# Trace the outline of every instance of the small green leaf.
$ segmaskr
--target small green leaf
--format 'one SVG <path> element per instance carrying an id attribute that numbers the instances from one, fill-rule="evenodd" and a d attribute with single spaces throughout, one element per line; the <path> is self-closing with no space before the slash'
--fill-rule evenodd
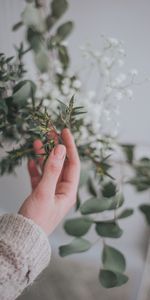
<path id="1" fill-rule="evenodd" d="M 150 224 L 150 205 L 146 204 L 144 204 L 139 207 L 139 208 L 144 215 L 149 226 Z"/>
<path id="2" fill-rule="evenodd" d="M 122 253 L 116 249 L 107 245 L 105 245 L 103 251 L 102 255 L 102 259 L 103 265 L 105 269 L 117 272 L 122 273 L 125 271 L 126 266 L 126 262 L 124 257 Z"/>
<path id="3" fill-rule="evenodd" d="M 126 209 L 124 210 L 119 214 L 117 218 L 120 219 L 126 218 L 130 216 L 134 213 L 134 210 L 132 209 Z"/>
<path id="4" fill-rule="evenodd" d="M 101 283 L 103 287 L 108 288 L 118 287 L 123 285 L 124 284 L 128 281 L 128 277 L 126 275 L 118 273 L 119 272 L 113 272 L 109 270 L 105 270 L 101 269 L 100 271 L 99 278 Z"/>
<path id="5" fill-rule="evenodd" d="M 19 29 L 23 24 L 23 22 L 21 21 L 17 23 L 12 27 L 13 32 L 14 31 L 15 31 Z"/>
<path id="6" fill-rule="evenodd" d="M 87 215 L 85 214 L 98 213 L 105 211 L 106 210 L 111 210 L 119 208 L 123 204 L 124 200 L 124 199 L 122 194 L 119 194 L 114 197 L 110 198 L 99 198 L 101 199 L 96 198 L 92 198 L 86 201 L 81 205 L 80 209 L 81 213 Z"/>
<path id="7" fill-rule="evenodd" d="M 32 81 L 28 80 L 25 80 L 20 82 L 14 87 L 13 98 L 13 102 L 17 104 L 22 106 L 23 105 L 26 103 L 27 99 L 31 97 L 35 94 L 36 86 Z"/>
<path id="8" fill-rule="evenodd" d="M 39 51 L 35 53 L 34 54 L 34 59 L 37 67 L 41 73 L 44 73 L 48 71 L 49 69 L 49 59 L 47 50 L 43 47 L 41 47 Z"/>
<path id="9" fill-rule="evenodd" d="M 51 6 L 52 16 L 56 18 L 57 19 L 61 17 L 66 11 L 68 7 L 68 2 L 65 0 L 54 0 L 51 2 Z"/>
<path id="10" fill-rule="evenodd" d="M 4 99 L 1 99 L 0 102 L 0 111 L 4 112 L 6 115 L 8 112 L 8 108 Z"/>
<path id="11" fill-rule="evenodd" d="M 27 40 L 29 43 L 31 47 L 35 53 L 39 51 L 43 45 L 43 38 L 41 34 L 42 33 L 35 32 L 33 29 L 29 28 L 28 27 L 27 34 Z"/>
<path id="12" fill-rule="evenodd" d="M 79 218 L 70 219 L 65 222 L 64 227 L 65 231 L 70 235 L 73 236 L 80 237 L 86 234 L 89 230 L 92 224 L 92 220 L 88 218 L 81 217 L 77 217 Z"/>
<path id="13" fill-rule="evenodd" d="M 95 197 L 97 197 L 97 191 L 96 186 L 93 179 L 91 178 L 89 178 L 88 181 L 88 185 L 87 186 L 90 193 Z"/>
<path id="14" fill-rule="evenodd" d="M 64 257 L 65 256 L 77 253 L 84 252 L 90 249 L 92 245 L 89 241 L 82 238 L 74 238 L 72 242 L 69 244 L 60 246 L 59 248 L 59 252 L 60 256 Z"/>
<path id="15" fill-rule="evenodd" d="M 68 68 L 69 64 L 69 57 L 68 52 L 66 47 L 62 45 L 60 45 L 58 49 L 58 55 L 64 69 L 66 70 Z"/>
<path id="16" fill-rule="evenodd" d="M 80 174 L 80 183 L 79 181 L 80 186 L 83 186 L 87 183 L 89 176 L 88 170 L 84 168 L 84 170 L 82 167 Z"/>
<path id="17" fill-rule="evenodd" d="M 73 22 L 69 21 L 65 23 L 58 27 L 57 32 L 56 32 L 59 37 L 59 41 L 61 41 L 65 39 L 65 37 L 66 39 L 68 35 L 72 32 L 73 28 Z"/>
<path id="18" fill-rule="evenodd" d="M 104 184 L 102 190 L 102 194 L 104 197 L 108 197 L 109 198 L 115 196 L 116 192 L 116 186 L 113 182 L 109 181 L 108 183 Z"/>
<path id="19" fill-rule="evenodd" d="M 97 234 L 104 237 L 115 238 L 119 238 L 123 233 L 123 231 L 115 221 L 108 221 L 104 222 L 96 222 L 96 230 Z"/>
<path id="20" fill-rule="evenodd" d="M 87 214 L 97 213 L 102 212 L 105 210 L 107 210 L 108 207 L 106 202 L 102 200 L 100 200 L 96 198 L 92 198 L 88 200 L 83 203 L 80 208 L 81 213 L 86 215 Z"/>
<path id="21" fill-rule="evenodd" d="M 131 164 L 132 164 L 134 157 L 134 153 L 135 145 L 129 144 L 124 145 L 126 144 L 122 145 L 121 145 L 124 152 L 127 158 L 127 162 Z"/>

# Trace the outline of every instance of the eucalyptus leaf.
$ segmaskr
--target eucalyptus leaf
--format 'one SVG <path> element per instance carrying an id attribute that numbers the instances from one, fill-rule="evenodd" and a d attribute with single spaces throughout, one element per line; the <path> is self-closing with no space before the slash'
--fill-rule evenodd
<path id="1" fill-rule="evenodd" d="M 6 115 L 8 112 L 8 108 L 4 99 L 1 99 L 0 102 L 0 112 L 3 111 Z"/>
<path id="2" fill-rule="evenodd" d="M 64 69 L 66 70 L 68 68 L 70 60 L 69 57 L 68 52 L 66 47 L 62 45 L 60 45 L 58 49 L 58 55 Z"/>
<path id="3" fill-rule="evenodd" d="M 39 51 L 43 46 L 43 35 L 42 37 L 41 33 L 35 32 L 32 28 L 28 28 L 27 33 L 27 39 L 31 47 L 35 53 Z"/>
<path id="4" fill-rule="evenodd" d="M 117 217 L 119 219 L 127 218 L 127 217 L 131 216 L 134 212 L 134 210 L 132 209 L 126 209 L 122 211 Z"/>
<path id="5" fill-rule="evenodd" d="M 74 238 L 72 242 L 69 244 L 60 246 L 59 248 L 59 252 L 60 256 L 64 257 L 65 256 L 73 254 L 78 253 L 84 252 L 90 249 L 92 245 L 88 240 L 81 238 Z"/>
<path id="6" fill-rule="evenodd" d="M 103 265 L 105 269 L 117 272 L 122 273 L 125 271 L 126 266 L 126 262 L 124 257 L 122 253 L 116 249 L 107 245 L 104 245 L 104 247 L 102 255 L 102 259 Z"/>
<path id="7" fill-rule="evenodd" d="M 150 224 L 150 205 L 146 204 L 144 204 L 140 206 L 139 207 L 140 210 L 144 215 L 148 224 L 149 226 Z"/>
<path id="8" fill-rule="evenodd" d="M 96 222 L 96 231 L 98 235 L 105 237 L 114 238 L 118 238 L 122 236 L 123 232 L 123 231 L 115 221 L 104 221 L 106 222 L 99 221 L 101 222 Z"/>
<path id="9" fill-rule="evenodd" d="M 90 177 L 88 180 L 88 182 L 87 186 L 90 193 L 95 197 L 97 197 L 98 192 L 97 191 L 96 185 L 93 178 Z"/>
<path id="10" fill-rule="evenodd" d="M 68 234 L 72 236 L 80 237 L 86 234 L 89 230 L 92 224 L 92 220 L 88 218 L 83 217 L 80 217 L 76 218 L 67 220 L 64 224 L 64 228 L 67 233 Z"/>
<path id="11" fill-rule="evenodd" d="M 25 80 L 20 82 L 14 87 L 13 98 L 13 102 L 19 105 L 23 106 L 27 101 L 27 99 L 34 96 L 36 90 L 36 86 L 32 81 L 28 80 Z"/>
<path id="12" fill-rule="evenodd" d="M 56 18 L 57 19 L 61 17 L 66 11 L 68 7 L 68 3 L 67 0 L 53 0 L 51 3 L 51 8 L 52 16 Z"/>
<path id="13" fill-rule="evenodd" d="M 135 145 L 129 144 L 123 144 L 121 145 L 124 152 L 126 156 L 127 160 L 128 163 L 131 164 L 132 164 L 134 157 L 134 153 Z"/>
<path id="14" fill-rule="evenodd" d="M 112 181 L 108 181 L 110 182 L 104 184 L 102 190 L 102 194 L 104 197 L 108 197 L 109 198 L 115 196 L 116 192 L 116 186 Z"/>
<path id="15" fill-rule="evenodd" d="M 97 213 L 102 212 L 106 210 L 113 210 L 118 208 L 123 205 L 124 201 L 123 195 L 121 194 L 117 194 L 116 196 L 111 198 L 107 198 L 101 197 L 100 199 L 96 198 L 92 198 L 86 201 L 81 205 L 80 210 L 82 214 L 87 215 L 85 214 Z"/>
<path id="16" fill-rule="evenodd" d="M 37 67 L 41 73 L 44 73 L 48 71 L 49 69 L 49 59 L 47 50 L 43 47 L 41 47 L 39 51 L 34 54 L 34 59 Z"/>
<path id="17" fill-rule="evenodd" d="M 56 33 L 59 38 L 59 41 L 61 41 L 68 37 L 68 35 L 72 32 L 73 28 L 73 22 L 69 21 L 65 23 L 58 27 L 57 31 Z"/>
<path id="18" fill-rule="evenodd" d="M 108 288 L 118 287 L 123 285 L 124 284 L 128 281 L 128 277 L 125 275 L 117 272 L 113 272 L 109 270 L 105 270 L 101 269 L 100 271 L 99 278 L 101 283 L 103 287 Z"/>
<path id="19" fill-rule="evenodd" d="M 17 23 L 12 27 L 13 32 L 14 31 L 15 31 L 19 29 L 21 26 L 22 28 L 23 22 L 21 21 Z"/>
<path id="20" fill-rule="evenodd" d="M 108 209 L 108 206 L 106 202 L 102 200 L 100 200 L 96 198 L 92 198 L 88 200 L 83 203 L 80 208 L 81 213 L 85 215 L 88 214 L 97 213 L 102 212 Z"/>

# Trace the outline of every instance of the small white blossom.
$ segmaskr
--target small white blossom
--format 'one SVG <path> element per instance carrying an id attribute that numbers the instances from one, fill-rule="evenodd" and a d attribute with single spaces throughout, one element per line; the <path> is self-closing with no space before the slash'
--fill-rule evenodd
<path id="1" fill-rule="evenodd" d="M 43 100 L 43 105 L 44 107 L 48 107 L 50 103 L 50 100 L 46 99 Z"/>
<path id="2" fill-rule="evenodd" d="M 88 97 L 91 101 L 94 97 L 95 99 L 96 94 L 97 93 L 93 90 L 90 90 L 88 93 Z"/>
<path id="3" fill-rule="evenodd" d="M 126 89 L 126 94 L 128 98 L 129 96 L 129 99 L 133 99 L 133 91 L 130 89 Z"/>
<path id="4" fill-rule="evenodd" d="M 80 80 L 74 80 L 72 86 L 74 87 L 72 88 L 79 89 L 81 86 L 82 85 Z"/>
<path id="5" fill-rule="evenodd" d="M 123 97 L 123 93 L 121 91 L 117 93 L 116 96 L 115 96 L 118 101 L 120 101 Z"/>
<path id="6" fill-rule="evenodd" d="M 112 46 L 118 46 L 119 45 L 119 41 L 117 39 L 113 38 L 108 38 L 107 40 L 110 44 Z"/>
<path id="7" fill-rule="evenodd" d="M 138 70 L 136 69 L 132 69 L 130 72 L 131 75 L 136 76 L 138 75 Z"/>
<path id="8" fill-rule="evenodd" d="M 68 85 L 63 84 L 61 88 L 63 92 L 64 95 L 68 95 L 70 90 L 68 86 Z"/>
<path id="9" fill-rule="evenodd" d="M 110 57 L 106 56 L 105 55 L 102 59 L 102 63 L 107 67 L 105 68 L 110 68 L 112 64 L 112 59 Z"/>
<path id="10" fill-rule="evenodd" d="M 119 67 L 122 67 L 124 64 L 124 60 L 120 59 L 119 58 L 117 62 Z"/>
<path id="11" fill-rule="evenodd" d="M 68 45 L 68 41 L 64 40 L 61 42 L 61 45 L 67 47 Z"/>

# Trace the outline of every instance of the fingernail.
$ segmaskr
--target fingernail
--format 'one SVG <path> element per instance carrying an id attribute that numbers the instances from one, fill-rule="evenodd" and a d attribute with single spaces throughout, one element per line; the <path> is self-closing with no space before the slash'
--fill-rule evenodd
<path id="1" fill-rule="evenodd" d="M 54 149 L 54 155 L 59 159 L 63 159 L 66 153 L 66 149 L 64 145 L 58 144 L 60 145 L 55 146 Z"/>

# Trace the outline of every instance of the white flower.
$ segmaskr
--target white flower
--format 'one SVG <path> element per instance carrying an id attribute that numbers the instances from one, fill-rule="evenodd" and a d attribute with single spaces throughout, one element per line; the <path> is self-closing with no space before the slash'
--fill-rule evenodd
<path id="1" fill-rule="evenodd" d="M 119 48 L 118 52 L 122 55 L 125 56 L 126 54 L 125 50 L 123 48 Z"/>
<path id="2" fill-rule="evenodd" d="M 101 57 L 101 53 L 100 52 L 96 50 L 96 51 L 93 52 L 93 53 L 96 58 L 100 58 Z"/>
<path id="3" fill-rule="evenodd" d="M 70 80 L 71 79 L 67 77 L 63 79 L 63 83 L 64 85 L 69 87 L 71 82 Z"/>
<path id="4" fill-rule="evenodd" d="M 68 46 L 68 41 L 64 40 L 60 43 L 60 44 L 66 47 Z"/>
<path id="5" fill-rule="evenodd" d="M 108 96 L 112 93 L 113 89 L 111 87 L 107 86 L 104 88 L 104 96 Z"/>
<path id="6" fill-rule="evenodd" d="M 79 89 L 81 86 L 82 85 L 80 80 L 74 80 L 72 86 L 74 87 L 72 88 Z"/>
<path id="7" fill-rule="evenodd" d="M 41 80 L 45 82 L 49 81 L 49 77 L 48 73 L 42 73 L 44 74 L 40 75 L 40 80 Z"/>
<path id="8" fill-rule="evenodd" d="M 138 70 L 136 69 L 132 69 L 130 72 L 131 75 L 136 76 L 138 75 Z"/>
<path id="9" fill-rule="evenodd" d="M 120 101 L 123 97 L 123 93 L 121 91 L 117 93 L 116 96 L 115 96 L 118 101 Z"/>
<path id="10" fill-rule="evenodd" d="M 123 74 L 121 74 L 112 82 L 112 86 L 115 87 L 116 87 L 123 83 L 127 78 L 127 76 L 126 75 L 122 73 Z"/>
<path id="11" fill-rule="evenodd" d="M 43 93 L 41 89 L 37 89 L 36 92 L 35 96 L 38 98 L 42 98 L 43 97 Z"/>
<path id="12" fill-rule="evenodd" d="M 124 61 L 121 59 L 119 59 L 118 62 L 117 62 L 119 67 L 122 67 L 124 65 Z"/>
<path id="13" fill-rule="evenodd" d="M 129 99 L 133 99 L 133 91 L 130 89 L 126 89 L 126 94 L 128 98 L 129 96 Z"/>
<path id="14" fill-rule="evenodd" d="M 102 59 L 102 63 L 108 68 L 110 68 L 112 64 L 112 59 L 110 57 L 106 56 L 105 55 Z"/>
<path id="15" fill-rule="evenodd" d="M 43 105 L 44 107 L 48 107 L 50 103 L 50 100 L 46 99 L 43 100 Z"/>
<path id="16" fill-rule="evenodd" d="M 69 89 L 68 85 L 64 84 L 63 84 L 61 88 L 62 88 L 63 94 L 65 95 L 69 94 L 70 89 Z"/>
<path id="17" fill-rule="evenodd" d="M 91 89 L 88 93 L 88 97 L 91 101 L 94 97 L 95 99 L 96 93 L 96 92 L 92 90 Z"/>
<path id="18" fill-rule="evenodd" d="M 51 92 L 51 97 L 54 98 L 59 98 L 60 94 L 60 93 L 58 89 L 53 89 Z"/>
<path id="19" fill-rule="evenodd" d="M 117 39 L 113 38 L 108 38 L 107 40 L 110 44 L 112 46 L 118 46 L 119 45 L 119 41 Z"/>
<path id="20" fill-rule="evenodd" d="M 29 97 L 27 100 L 28 103 L 31 103 L 32 101 L 31 97 L 30 99 Z"/>
<path id="21" fill-rule="evenodd" d="M 57 66 L 55 70 L 57 74 L 60 74 L 60 76 L 63 72 L 63 70 L 61 66 Z"/>

